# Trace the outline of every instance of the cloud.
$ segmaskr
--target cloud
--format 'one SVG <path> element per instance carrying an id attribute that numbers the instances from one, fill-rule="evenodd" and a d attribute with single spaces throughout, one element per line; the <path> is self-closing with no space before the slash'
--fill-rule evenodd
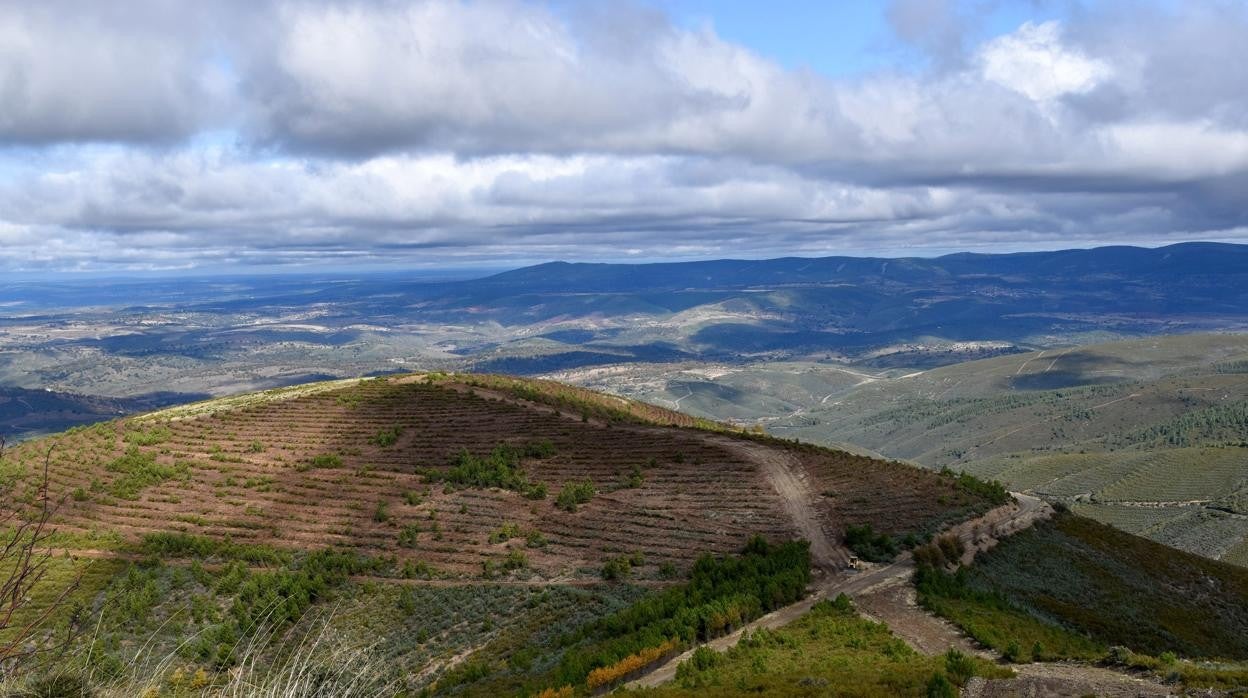
<path id="1" fill-rule="evenodd" d="M 609 258 L 638 251 L 648 257 L 786 254 L 1080 244 L 1091 241 L 1168 241 L 1186 236 L 1239 239 L 1248 223 L 1240 200 L 1248 173 L 1248 9 L 1227 3 L 1191 3 L 1172 10 L 1135 3 L 1077 10 L 1063 21 L 1029 22 L 975 44 L 982 28 L 961 3 L 913 0 L 894 3 L 888 16 L 900 39 L 932 55 L 931 62 L 838 79 L 784 67 L 752 48 L 725 40 L 710 27 L 683 28 L 649 8 L 617 4 L 560 6 L 513 1 L 412 0 L 173 3 L 152 0 L 121 6 L 65 0 L 0 4 L 0 268 L 308 263 L 323 260 L 537 260 L 555 257 Z"/>
<path id="2" fill-rule="evenodd" d="M 209 59 L 211 37 L 186 32 L 185 24 L 209 20 L 192 7 L 175 14 L 170 3 L 140 1 L 128 4 L 61 2 L 25 2 L 6 0 L 0 3 L 0 144 L 39 144 L 72 141 L 171 141 L 191 136 L 230 102 L 228 78 Z"/>
<path id="3" fill-rule="evenodd" d="M 1112 68 L 1103 61 L 1090 58 L 1078 51 L 1067 48 L 1061 42 L 1059 24 L 1051 21 L 1040 24 L 1025 23 L 1013 34 L 994 39 L 981 48 L 978 55 L 983 76 L 990 81 L 1019 92 L 1037 102 L 1044 102 L 1072 94 L 1085 94 L 1112 77 Z"/>

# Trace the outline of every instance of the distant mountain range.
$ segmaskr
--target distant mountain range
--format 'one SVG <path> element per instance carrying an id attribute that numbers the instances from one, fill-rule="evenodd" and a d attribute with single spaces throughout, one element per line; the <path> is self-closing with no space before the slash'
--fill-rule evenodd
<path id="1" fill-rule="evenodd" d="M 419 369 L 449 369 L 534 374 L 613 364 L 703 362 L 815 361 L 874 370 L 921 369 L 995 355 L 1155 335 L 1248 330 L 1248 245 L 1186 243 L 1155 249 L 1120 247 L 997 255 L 957 254 L 936 258 L 795 258 L 639 264 L 549 263 L 470 280 L 432 280 L 401 274 L 132 279 L 118 282 L 0 283 L 0 385 L 124 397 L 161 392 L 220 395 L 311 380 Z"/>
<path id="2" fill-rule="evenodd" d="M 1211 243 L 1188 243 L 1155 249 L 1120 247 L 999 255 L 958 254 L 932 259 L 911 258 L 891 259 L 841 257 L 623 265 L 550 263 L 477 280 L 420 288 L 422 313 L 451 322 L 469 317 L 507 325 L 534 325 L 564 332 L 545 336 L 573 345 L 620 344 L 643 346 L 659 341 L 688 355 L 724 359 L 767 352 L 798 356 L 823 352 L 857 357 L 894 343 L 945 341 L 997 341 L 1027 347 L 1163 333 L 1243 328 L 1248 320 L 1248 246 Z M 664 331 L 647 332 L 637 320 L 659 319 Z M 567 329 L 589 330 L 571 336 Z"/>
<path id="3" fill-rule="evenodd" d="M 1199 285 L 1208 278 L 1248 278 L 1248 245 L 1193 242 L 1154 248 L 1122 246 L 1006 254 L 959 253 L 933 258 L 883 258 L 838 256 L 817 258 L 790 257 L 764 260 L 719 260 L 669 263 L 623 264 L 554 262 L 508 271 L 483 279 L 453 283 L 448 286 L 481 294 L 576 292 L 622 292 L 738 289 L 765 286 L 799 286 L 839 284 L 870 285 L 924 285 L 952 283 L 982 283 L 990 279 L 1012 286 L 1041 282 L 1073 281 L 1091 285 L 1116 279 Z M 1248 295 L 1244 287 L 1214 296 L 1243 301 Z"/>

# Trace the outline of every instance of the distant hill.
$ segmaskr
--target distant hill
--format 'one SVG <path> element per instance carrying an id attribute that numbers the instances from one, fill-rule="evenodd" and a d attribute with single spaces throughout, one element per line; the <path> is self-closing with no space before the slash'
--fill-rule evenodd
<path id="1" fill-rule="evenodd" d="M 828 443 L 848 442 L 934 467 L 952 467 L 1003 481 L 1014 489 L 1065 501 L 1080 513 L 1188 551 L 1248 566 L 1248 335 L 1184 335 L 1039 351 L 948 366 L 902 377 L 865 382 L 833 400 L 771 424 L 773 433 Z"/>
<path id="2" fill-rule="evenodd" d="M 1156 249 L 1123 246 L 1007 254 L 958 253 L 934 258 L 882 258 L 837 256 L 817 258 L 792 257 L 762 260 L 717 260 L 690 262 L 622 264 L 553 262 L 497 274 L 488 278 L 454 283 L 453 287 L 485 295 L 489 293 L 562 292 L 620 292 L 739 289 L 761 286 L 824 284 L 939 284 L 953 281 L 970 282 L 988 279 L 1019 285 L 1032 281 L 1076 280 L 1089 287 L 1117 278 L 1166 283 L 1178 287 L 1211 277 L 1244 278 L 1248 273 L 1248 245 L 1217 243 L 1181 243 Z M 1222 288 L 1211 294 L 1215 297 L 1243 301 L 1244 290 Z"/>
<path id="3" fill-rule="evenodd" d="M 1213 243 L 1186 243 L 1155 249 L 1120 247 L 997 255 L 959 254 L 930 259 L 833 257 L 642 264 L 549 263 L 475 280 L 422 289 L 421 312 L 451 322 L 468 317 L 493 320 L 507 326 L 541 326 L 554 342 L 542 347 L 504 344 L 500 351 L 530 352 L 546 357 L 531 373 L 605 363 L 592 353 L 625 344 L 634 350 L 659 341 L 680 352 L 671 358 L 740 359 L 744 357 L 807 358 L 831 355 L 860 360 L 870 356 L 871 365 L 936 365 L 960 360 L 938 348 L 942 342 L 998 342 L 997 351 L 1165 333 L 1248 327 L 1248 246 Z M 918 344 L 907 352 L 878 353 L 878 349 L 907 344 Z M 633 360 L 651 360 L 636 351 Z"/>
<path id="4" fill-rule="evenodd" d="M 132 398 L 112 398 L 59 392 L 48 390 L 31 390 L 19 388 L 0 387 L 0 434 L 13 441 L 64 430 L 70 427 L 100 422 L 124 415 L 188 401 L 200 396 L 169 394 L 158 394 Z"/>
<path id="5" fill-rule="evenodd" d="M 544 264 L 472 280 L 432 281 L 396 274 L 127 281 L 99 294 L 72 282 L 57 286 L 11 282 L 0 286 L 0 300 L 10 312 L 0 318 L 0 384 L 127 398 L 161 391 L 223 395 L 321 378 L 371 375 L 406 370 L 463 370 L 538 375 L 613 364 L 817 362 L 869 371 L 914 370 L 1047 348 L 1168 334 L 1248 329 L 1248 246 L 1188 242 L 1157 249 L 1121 247 L 998 255 L 960 254 L 936 258 L 795 258 L 643 264 Z"/>

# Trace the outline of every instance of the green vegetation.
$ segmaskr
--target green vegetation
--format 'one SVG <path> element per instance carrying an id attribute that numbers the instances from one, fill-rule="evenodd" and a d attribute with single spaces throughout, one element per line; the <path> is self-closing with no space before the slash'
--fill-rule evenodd
<path id="1" fill-rule="evenodd" d="M 308 554 L 292 562 L 289 566 L 270 571 L 252 573 L 238 562 L 232 563 L 216 581 L 215 589 L 218 594 L 233 594 L 234 600 L 228 612 L 220 622 L 205 627 L 187 647 L 190 654 L 219 668 L 231 666 L 237 662 L 237 648 L 244 639 L 263 628 L 268 631 L 278 630 L 299 620 L 309 607 L 334 588 L 343 585 L 351 575 L 380 569 L 384 563 L 364 558 L 353 553 L 324 550 Z"/>
<path id="2" fill-rule="evenodd" d="M 627 477 L 623 481 L 623 487 L 633 489 L 640 488 L 644 482 L 644 478 L 642 470 L 639 465 L 634 464 L 631 469 Z"/>
<path id="3" fill-rule="evenodd" d="M 846 599 L 838 602 L 822 600 L 797 621 L 777 630 L 761 630 L 746 635 L 737 645 L 722 654 L 701 649 L 679 667 L 675 683 L 646 693 L 657 696 L 742 696 L 747 695 L 792 696 L 824 695 L 878 697 L 934 695 L 929 688 L 933 684 L 949 686 L 950 693 L 936 695 L 957 695 L 957 689 L 973 676 L 1005 678 L 1012 673 L 991 663 L 953 651 L 944 656 L 928 657 L 917 653 L 890 632 L 886 626 L 859 617 Z"/>
<path id="4" fill-rule="evenodd" d="M 137 446 L 150 446 L 162 443 L 172 438 L 172 432 L 167 427 L 161 426 L 154 426 L 145 430 L 127 431 L 124 436 L 124 441 Z"/>
<path id="5" fill-rule="evenodd" d="M 643 553 L 635 552 L 630 555 L 620 556 L 615 557 L 609 560 L 604 566 L 601 573 L 602 578 L 609 581 L 615 581 L 625 579 L 631 576 L 633 568 L 643 565 L 645 561 Z"/>
<path id="6" fill-rule="evenodd" d="M 370 439 L 371 443 L 380 447 L 388 447 L 394 445 L 397 441 L 402 432 L 402 428 L 397 426 L 381 430 Z"/>
<path id="7" fill-rule="evenodd" d="M 1069 657 L 1089 659 L 1102 656 L 1107 646 L 1120 645 L 1155 656 L 1169 651 L 1188 657 L 1248 658 L 1248 604 L 1248 570 L 1180 552 L 1078 516 L 1065 513 L 1009 538 L 954 575 L 925 567 L 917 576 L 921 603 L 962 626 L 969 634 L 1001 651 L 1027 660 L 1038 645 L 1044 658 Z"/>
<path id="8" fill-rule="evenodd" d="M 488 539 L 489 543 L 494 544 L 504 543 L 514 538 L 518 538 L 524 535 L 519 525 L 512 522 L 507 522 L 491 533 Z"/>
<path id="9" fill-rule="evenodd" d="M 958 536 L 950 534 L 938 538 L 927 544 L 915 547 L 912 552 L 914 561 L 919 568 L 934 568 L 938 570 L 951 566 L 958 566 L 965 551 L 965 545 Z"/>
<path id="10" fill-rule="evenodd" d="M 137 499 L 140 493 L 148 487 L 175 478 L 188 478 L 190 473 L 190 464 L 180 461 L 171 465 L 158 462 L 155 455 L 131 445 L 123 455 L 105 465 L 106 470 L 120 474 L 110 485 L 109 492 L 114 496 L 127 500 Z"/>
<path id="11" fill-rule="evenodd" d="M 996 480 L 984 480 L 965 472 L 955 473 L 947 467 L 941 469 L 941 474 L 947 477 L 953 478 L 956 485 L 962 491 L 985 500 L 994 505 L 1003 505 L 1010 501 L 1011 497 L 1004 484 Z"/>
<path id="12" fill-rule="evenodd" d="M 379 501 L 376 505 L 371 519 L 376 523 L 384 523 L 390 520 L 389 505 L 386 501 Z"/>
<path id="13" fill-rule="evenodd" d="M 1186 412 L 1168 421 L 1129 432 L 1114 440 L 1115 445 L 1122 447 L 1135 445 L 1181 447 L 1224 443 L 1236 445 L 1248 443 L 1248 399 L 1231 403 L 1211 406 Z"/>
<path id="14" fill-rule="evenodd" d="M 398 538 L 398 546 L 405 548 L 414 548 L 418 546 L 419 536 L 421 530 L 418 524 L 406 524 L 400 531 Z"/>
<path id="15" fill-rule="evenodd" d="M 545 484 L 530 482 L 521 465 L 521 458 L 547 458 L 554 454 L 554 447 L 548 440 L 517 446 L 503 444 L 496 447 L 486 456 L 477 456 L 462 448 L 455 458 L 450 469 L 444 472 L 426 468 L 420 472 L 431 482 L 441 481 L 464 487 L 479 488 L 495 487 L 519 492 L 531 498 L 540 499 L 546 496 Z"/>
<path id="16" fill-rule="evenodd" d="M 887 534 L 875 532 L 870 524 L 859 525 L 849 525 L 846 530 L 844 538 L 845 544 L 859 557 L 865 560 L 875 562 L 889 562 L 895 558 L 899 550 L 898 544 Z"/>
<path id="17" fill-rule="evenodd" d="M 694 564 L 689 583 L 659 592 L 584 628 L 577 635 L 577 642 L 562 658 L 550 686 L 582 684 L 593 669 L 611 666 L 637 652 L 675 640 L 686 645 L 721 635 L 769 611 L 795 601 L 802 596 L 810 577 L 808 546 L 803 542 L 772 545 L 759 538 L 752 539 L 739 557 L 703 557 Z"/>
<path id="18" fill-rule="evenodd" d="M 338 468 L 342 467 L 343 463 L 341 456 L 337 454 L 327 453 L 317 455 L 306 461 L 300 463 L 296 465 L 296 469 L 300 471 L 306 471 L 315 468 Z"/>
<path id="19" fill-rule="evenodd" d="M 556 507 L 568 512 L 576 512 L 578 507 L 591 501 L 597 492 L 593 483 L 589 481 L 569 482 L 564 484 L 556 499 Z"/>
<path id="20" fill-rule="evenodd" d="M 254 543 L 238 543 L 227 538 L 222 539 L 171 532 L 161 532 L 145 535 L 139 546 L 139 550 L 146 555 L 156 556 L 163 559 L 176 558 L 193 558 L 201 560 L 235 560 L 257 564 L 270 565 L 281 565 L 289 563 L 292 558 L 292 552 Z"/>
<path id="21" fill-rule="evenodd" d="M 1063 658 L 1096 661 L 1104 655 L 1106 647 L 1060 625 L 1020 610 L 1001 594 L 973 589 L 968 586 L 966 567 L 952 575 L 935 567 L 921 566 L 916 572 L 915 582 L 919 593 L 919 602 L 926 608 L 955 622 L 969 635 L 982 644 L 995 649 L 1011 661 L 1036 661 Z M 1022 646 L 1044 648 L 1039 656 L 1021 654 Z"/>

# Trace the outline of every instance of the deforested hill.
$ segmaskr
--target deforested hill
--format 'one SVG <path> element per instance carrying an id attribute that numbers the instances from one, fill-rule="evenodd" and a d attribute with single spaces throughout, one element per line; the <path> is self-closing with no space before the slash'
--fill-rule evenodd
<path id="1" fill-rule="evenodd" d="M 54 554 L 32 604 L 0 633 L 1 642 L 73 585 L 44 630 L 50 638 L 95 623 L 91 640 L 78 639 L 75 661 L 91 663 L 78 673 L 106 681 L 156 672 L 164 682 L 247 666 L 243 654 L 256 633 L 286 633 L 321 616 L 332 634 L 367 645 L 387 662 L 407 689 L 444 686 L 481 679 L 453 669 L 472 647 L 514 635 L 548 653 L 528 659 L 534 667 L 489 668 L 532 686 L 583 680 L 591 669 L 625 659 L 633 649 L 623 641 L 595 645 L 549 633 L 570 632 L 623 609 L 647 594 L 700 576 L 716 581 L 713 591 L 696 592 L 725 616 L 691 633 L 714 633 L 803 595 L 813 567 L 817 576 L 845 569 L 850 553 L 843 543 L 848 527 L 871 526 L 874 537 L 913 545 L 946 526 L 1001 504 L 1005 492 L 971 479 L 744 432 L 654 407 L 542 381 L 497 376 L 426 374 L 325 382 L 198 403 L 75 429 L 10 447 L 0 461 L 6 513 L 34 521 L 45 503 L 57 503 L 49 525 L 56 532 L 39 546 Z"/>
<path id="2" fill-rule="evenodd" d="M 1009 662 L 1063 660 L 1061 690 L 1097 691 L 1127 681 L 1165 694 L 1159 671 L 1188 688 L 1248 685 L 1244 651 L 1238 627 L 1246 588 L 1243 569 L 1191 557 L 1061 512 L 1029 497 L 1015 503 L 997 483 L 772 437 L 564 384 L 490 375 L 436 373 L 331 381 L 213 400 L 101 423 L 9 447 L 0 457 L 0 480 L 11 541 L 29 541 L 44 567 L 0 629 L 0 647 L 51 649 L 25 672 L 10 652 L 0 676 L 0 695 L 322 696 L 589 696 L 645 678 L 683 695 L 775 692 L 808 695 L 810 685 L 849 695 L 929 695 L 932 685 L 963 685 L 976 675 L 1007 691 L 1032 691 L 1038 679 Z M 1081 593 L 1103 595 L 1097 615 L 1044 604 L 1046 598 Z M 752 622 L 790 623 L 777 631 L 755 629 L 722 658 L 706 644 L 730 640 Z M 1124 661 L 1149 673 L 1145 683 L 1094 665 Z M 932 566 L 938 550 L 971 567 Z M 1165 608 L 1147 623 L 1106 623 L 1105 618 L 1141 618 Z M 49 512 L 47 530 L 11 528 L 40 520 Z M 1188 617 L 1217 617 L 1190 632 Z M 8 554 L 0 575 L 23 564 Z"/>
<path id="3" fill-rule="evenodd" d="M 440 575 L 473 576 L 501 554 L 490 533 L 509 523 L 541 534 L 548 543 L 530 554 L 529 574 L 572 579 L 597 575 L 600 564 L 619 550 L 640 549 L 654 568 L 666 562 L 684 566 L 701 553 L 733 550 L 752 533 L 785 540 L 805 533 L 786 513 L 785 497 L 809 497 L 815 524 L 833 538 L 848 524 L 870 524 L 890 534 L 925 533 L 984 504 L 949 479 L 905 465 L 727 432 L 659 425 L 663 420 L 693 427 L 696 421 L 680 414 L 593 398 L 585 391 L 556 392 L 539 383 L 506 379 L 415 376 L 318 384 L 181 407 L 79 429 L 11 450 L 5 468 L 28 498 L 43 457 L 49 450 L 52 495 L 70 495 L 57 514 L 56 527 L 67 535 L 91 536 L 104 532 L 128 541 L 159 531 L 292 547 L 340 546 L 418 560 Z M 801 492 L 773 487 L 774 471 L 782 468 L 804 481 Z M 583 502 L 561 507 L 564 488 L 579 489 Z"/>

